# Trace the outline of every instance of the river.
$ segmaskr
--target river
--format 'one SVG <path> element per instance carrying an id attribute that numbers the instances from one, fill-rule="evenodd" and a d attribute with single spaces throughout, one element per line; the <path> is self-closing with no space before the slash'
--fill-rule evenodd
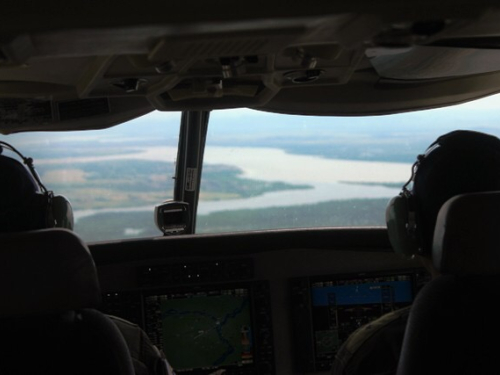
<path id="1" fill-rule="evenodd" d="M 221 164 L 234 166 L 243 170 L 242 177 L 266 181 L 280 181 L 293 184 L 305 184 L 313 187 L 309 189 L 289 190 L 266 193 L 255 197 L 214 201 L 199 201 L 198 214 L 203 215 L 218 211 L 252 208 L 260 208 L 309 204 L 335 200 L 343 200 L 357 198 L 389 198 L 399 193 L 399 188 L 392 188 L 372 184 L 383 183 L 402 183 L 408 179 L 411 164 L 397 163 L 331 159 L 315 156 L 289 154 L 280 149 L 244 147 L 233 148 L 225 147 L 208 147 L 205 153 L 205 164 Z M 170 147 L 137 148 L 134 153 L 102 156 L 80 157 L 61 159 L 38 159 L 36 164 L 67 164 L 77 168 L 77 163 L 102 162 L 113 160 L 127 160 L 131 159 L 174 162 L 176 157 L 176 148 Z M 151 211 L 153 207 L 136 207 L 93 210 L 80 210 L 75 212 L 75 220 L 100 213 L 117 212 Z"/>

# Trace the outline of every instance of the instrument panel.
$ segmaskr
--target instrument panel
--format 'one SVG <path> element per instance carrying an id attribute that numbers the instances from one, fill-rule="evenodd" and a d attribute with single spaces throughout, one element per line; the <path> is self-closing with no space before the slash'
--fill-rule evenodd
<path id="1" fill-rule="evenodd" d="M 349 334 L 359 326 L 387 312 L 409 304 L 427 277 L 419 264 L 387 251 L 362 250 L 282 249 L 236 255 L 187 255 L 98 266 L 103 292 L 103 312 L 124 318 L 140 325 L 148 334 L 153 343 L 162 349 L 176 372 L 188 375 L 209 374 L 222 369 L 227 375 L 266 375 L 298 373 L 328 373 L 331 367 L 335 352 Z"/>

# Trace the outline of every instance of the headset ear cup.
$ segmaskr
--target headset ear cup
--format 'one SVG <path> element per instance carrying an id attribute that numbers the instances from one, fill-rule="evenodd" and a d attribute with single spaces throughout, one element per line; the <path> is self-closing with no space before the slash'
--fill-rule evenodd
<path id="1" fill-rule="evenodd" d="M 418 254 L 418 245 L 416 239 L 408 232 L 408 222 L 410 213 L 409 210 L 409 205 L 406 197 L 400 195 L 391 199 L 386 210 L 386 223 L 390 242 L 395 252 L 404 255 L 410 256 Z"/>
<path id="2" fill-rule="evenodd" d="M 74 224 L 74 220 L 72 207 L 70 202 L 63 196 L 57 195 L 52 198 L 52 205 L 51 209 L 53 217 L 55 224 L 53 226 L 73 230 Z"/>

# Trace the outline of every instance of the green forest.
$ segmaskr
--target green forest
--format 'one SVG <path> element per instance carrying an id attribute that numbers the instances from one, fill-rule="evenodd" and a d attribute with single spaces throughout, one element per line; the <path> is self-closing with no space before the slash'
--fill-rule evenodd
<path id="1" fill-rule="evenodd" d="M 342 201 L 334 201 L 304 206 L 294 206 L 260 209 L 250 209 L 230 211 L 223 211 L 197 216 L 196 233 L 229 232 L 251 230 L 309 227 L 314 226 L 324 227 L 333 226 L 364 226 L 385 225 L 384 212 L 389 199 L 355 199 Z M 103 213 L 80 219 L 77 224 L 75 229 L 82 237 L 91 241 L 100 241 L 127 237 L 127 233 L 132 237 L 147 237 L 162 236 L 161 232 L 155 227 L 153 209 L 149 212 L 113 213 Z M 127 228 L 134 229 L 127 232 Z"/>

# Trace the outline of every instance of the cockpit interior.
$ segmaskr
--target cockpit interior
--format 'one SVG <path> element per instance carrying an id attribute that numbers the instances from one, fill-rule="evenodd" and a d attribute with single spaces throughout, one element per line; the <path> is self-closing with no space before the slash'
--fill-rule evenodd
<path id="1" fill-rule="evenodd" d="M 49 1 L 37 3 L 16 2 L 8 5 L 0 23 L 0 139 L 20 152 L 21 157 L 1 143 L 0 154 L 30 159 L 43 187 L 67 198 L 73 207 L 74 232 L 89 250 L 95 265 L 102 313 L 123 318 L 141 327 L 179 375 L 206 375 L 218 372 L 230 375 L 330 374 L 337 350 L 352 332 L 386 313 L 410 305 L 431 277 L 417 260 L 394 253 L 389 240 L 384 215 L 386 206 L 411 176 L 413 162 L 440 134 L 457 129 L 477 130 L 500 136 L 500 68 L 500 5 L 493 1 L 360 1 L 340 2 L 325 1 L 296 5 L 280 1 L 257 1 L 247 5 L 224 1 L 119 2 L 114 0 L 103 3 Z M 28 283 L 39 279 L 23 271 L 24 259 L 15 259 L 16 271 Z M 10 318 L 9 299 L 4 298 L 0 320 Z M 17 285 L 2 281 L 4 291 Z"/>

